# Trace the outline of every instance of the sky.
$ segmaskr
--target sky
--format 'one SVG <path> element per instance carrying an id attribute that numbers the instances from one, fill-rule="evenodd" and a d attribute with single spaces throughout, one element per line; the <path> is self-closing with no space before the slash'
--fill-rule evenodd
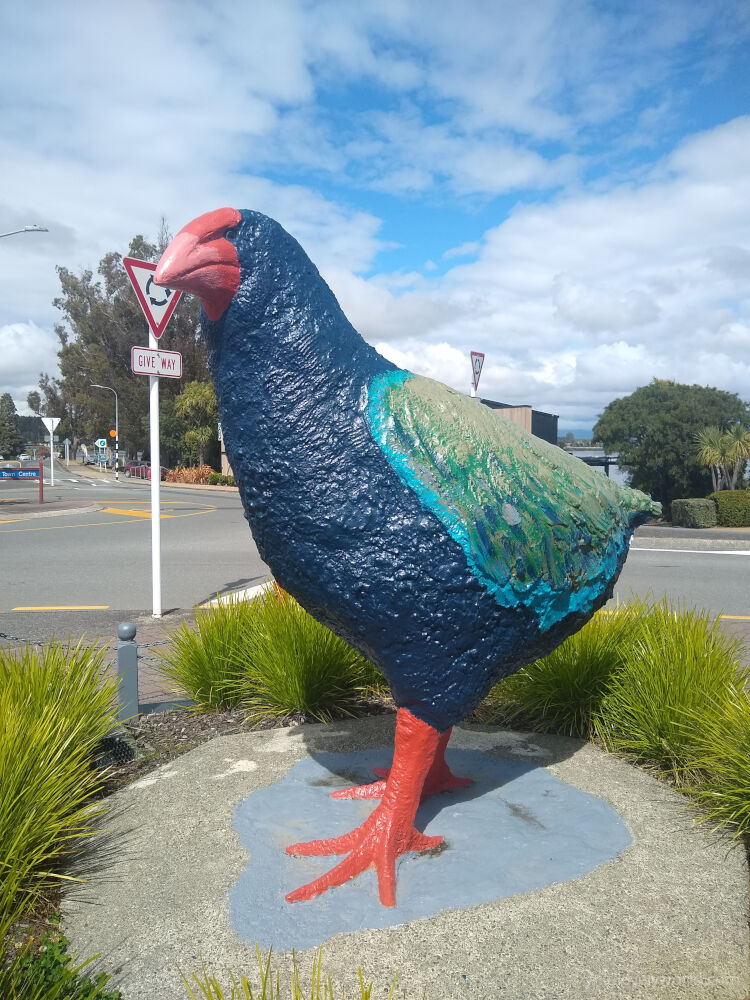
<path id="1" fill-rule="evenodd" d="M 745 0 L 432 0 L 180 0 L 36 1 L 3 5 L 0 14 L 0 234 L 35 223 L 50 231 L 0 237 L 0 394 L 10 391 L 21 413 L 41 371 L 57 372 L 57 266 L 94 270 L 106 252 L 126 252 L 135 233 L 154 238 L 163 216 L 174 233 L 195 216 L 223 205 L 260 210 L 274 217 L 303 244 L 359 333 L 395 363 L 469 392 L 471 350 L 486 353 L 479 395 L 560 414 L 560 430 L 587 436 L 605 405 L 657 377 L 719 387 L 750 400 L 750 4 Z"/>

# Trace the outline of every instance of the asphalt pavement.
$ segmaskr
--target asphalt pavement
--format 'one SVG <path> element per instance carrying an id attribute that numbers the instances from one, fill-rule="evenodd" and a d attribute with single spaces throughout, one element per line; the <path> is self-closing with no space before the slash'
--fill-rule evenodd
<path id="1" fill-rule="evenodd" d="M 110 659 L 113 659 L 117 627 L 123 619 L 123 611 L 95 610 L 55 611 L 53 616 L 36 612 L 14 612 L 12 616 L 0 615 L 0 642 L 16 647 L 26 641 L 41 642 L 48 640 L 53 632 L 58 639 L 70 636 L 76 641 L 80 638 L 97 645 L 110 645 Z M 631 544 L 631 556 L 618 586 L 618 593 L 627 598 L 624 587 L 633 562 L 654 556 L 660 552 L 696 552 L 735 553 L 744 566 L 744 553 L 750 553 L 750 529 L 683 529 L 661 524 L 648 524 L 638 529 Z M 139 688 L 141 701 L 146 705 L 157 706 L 185 695 L 171 690 L 160 674 L 157 648 L 166 641 L 173 630 L 194 617 L 194 607 L 167 608 L 162 618 L 154 619 L 146 606 L 127 611 L 127 619 L 136 623 L 138 643 L 142 644 Z M 109 501 L 96 502 L 89 499 L 53 500 L 40 505 L 28 490 L 21 496 L 5 492 L 0 503 L 0 518 L 25 519 L 49 518 L 71 512 L 105 507 Z M 722 627 L 729 634 L 738 636 L 745 645 L 747 662 L 750 666 L 750 608 L 746 614 L 722 618 Z M 171 490 L 187 490 L 203 498 L 237 491 L 228 487 L 187 487 L 183 484 L 163 484 L 164 497 L 168 498 Z M 93 467 L 75 466 L 75 476 L 102 484 L 113 483 L 113 473 L 101 473 Z M 705 575 L 693 582 L 699 594 L 711 583 Z M 739 565 L 731 555 L 726 556 L 736 569 Z M 657 576 L 659 567 L 645 570 Z M 743 611 L 747 598 L 746 594 L 741 602 Z M 253 579 L 251 586 L 263 581 Z M 245 583 L 239 589 L 244 592 Z"/>

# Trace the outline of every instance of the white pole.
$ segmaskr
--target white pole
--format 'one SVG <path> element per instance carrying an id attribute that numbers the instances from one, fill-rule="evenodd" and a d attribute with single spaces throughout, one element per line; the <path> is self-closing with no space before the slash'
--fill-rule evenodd
<path id="1" fill-rule="evenodd" d="M 50 451 L 50 485 L 54 487 L 54 454 L 53 429 L 50 429 L 49 433 Z"/>
<path id="2" fill-rule="evenodd" d="M 118 403 L 118 397 L 116 391 L 112 390 L 115 394 L 115 479 L 119 481 L 119 426 Z"/>
<path id="3" fill-rule="evenodd" d="M 472 398 L 476 398 L 476 390 L 473 384 L 472 383 L 470 394 Z"/>
<path id="4" fill-rule="evenodd" d="M 160 487 L 161 475 L 159 440 L 159 378 L 152 375 L 148 377 L 150 388 L 149 394 L 150 408 L 149 420 L 150 430 L 151 486 L 152 560 L 152 597 L 153 607 L 152 616 L 159 619 L 162 615 L 161 600 L 160 523 Z M 149 347 L 158 350 L 158 343 L 152 332 L 149 332 Z"/>

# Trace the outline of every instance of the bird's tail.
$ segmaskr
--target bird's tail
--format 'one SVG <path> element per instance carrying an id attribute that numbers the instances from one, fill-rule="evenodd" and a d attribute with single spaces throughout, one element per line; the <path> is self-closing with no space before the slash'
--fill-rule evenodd
<path id="1" fill-rule="evenodd" d="M 628 489 L 628 519 L 630 526 L 634 529 L 640 525 L 648 521 L 661 516 L 662 512 L 662 505 L 643 492 L 636 490 Z"/>

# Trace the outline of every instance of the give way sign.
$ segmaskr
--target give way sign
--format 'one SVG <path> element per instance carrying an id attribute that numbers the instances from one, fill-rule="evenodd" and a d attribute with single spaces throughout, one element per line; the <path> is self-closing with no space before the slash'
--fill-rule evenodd
<path id="1" fill-rule="evenodd" d="M 125 257 L 123 263 L 154 337 L 158 339 L 164 331 L 183 292 L 156 285 L 152 277 L 158 265 L 135 258 Z"/>

